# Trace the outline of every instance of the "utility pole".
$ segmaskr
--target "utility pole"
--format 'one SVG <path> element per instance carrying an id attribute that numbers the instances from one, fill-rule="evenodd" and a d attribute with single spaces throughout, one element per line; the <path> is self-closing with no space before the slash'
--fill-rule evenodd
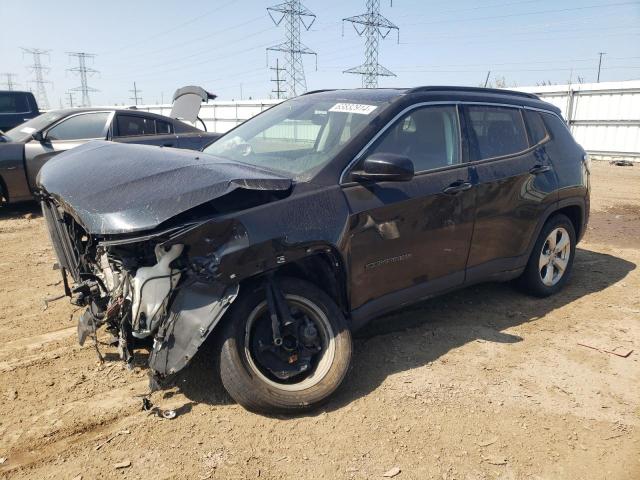
<path id="1" fill-rule="evenodd" d="M 344 30 L 344 21 L 352 23 L 357 34 L 365 37 L 365 62 L 362 64 L 344 71 L 343 73 L 357 74 L 362 76 L 362 86 L 366 88 L 378 88 L 378 77 L 383 76 L 396 76 L 395 74 L 378 63 L 379 53 L 379 44 L 381 39 L 385 39 L 392 30 L 396 30 L 399 44 L 399 28 L 390 21 L 380 14 L 380 0 L 366 0 L 367 13 L 343 19 L 343 32 Z"/>
<path id="2" fill-rule="evenodd" d="M 44 75 L 50 71 L 50 68 L 42 65 L 41 59 L 42 55 L 49 55 L 50 50 L 45 50 L 33 48 L 22 48 L 24 54 L 32 55 L 33 60 L 33 64 L 28 67 L 34 75 L 34 79 L 30 81 L 35 84 L 35 92 L 38 104 L 41 109 L 49 109 L 49 104 L 45 85 L 52 83 L 44 79 Z"/>
<path id="3" fill-rule="evenodd" d="M 73 102 L 74 98 L 73 97 L 73 93 L 72 91 L 68 91 L 67 93 L 66 91 L 66 95 L 68 95 L 68 106 L 71 108 L 75 107 L 74 106 Z"/>
<path id="4" fill-rule="evenodd" d="M 599 52 L 599 59 L 598 68 L 597 79 L 597 83 L 600 83 L 600 76 L 602 63 L 602 59 L 605 54 L 606 56 L 606 52 Z"/>
<path id="5" fill-rule="evenodd" d="M 136 83 L 135 80 L 133 84 L 134 86 L 133 90 L 129 90 L 130 93 L 133 93 L 133 97 L 128 98 L 134 101 L 136 106 L 138 105 L 139 100 L 141 104 L 142 102 L 142 98 L 138 94 L 142 92 L 142 91 L 137 89 Z"/>
<path id="6" fill-rule="evenodd" d="M 18 84 L 14 81 L 14 79 L 17 75 L 14 73 L 2 73 L 1 75 L 5 77 L 7 79 L 3 83 L 9 91 L 13 91 Z"/>
<path id="7" fill-rule="evenodd" d="M 298 0 L 289 0 L 267 8 L 268 13 L 275 25 L 279 26 L 284 20 L 286 36 L 285 42 L 267 48 L 267 52 L 274 51 L 285 53 L 286 60 L 284 69 L 287 77 L 287 96 L 292 97 L 304 93 L 307 89 L 302 55 L 315 55 L 317 67 L 317 54 L 301 42 L 301 27 L 308 31 L 315 21 L 316 16 Z"/>
<path id="8" fill-rule="evenodd" d="M 82 98 L 81 106 L 90 106 L 91 104 L 89 94 L 91 92 L 98 92 L 99 90 L 93 88 L 88 85 L 87 77 L 99 72 L 92 68 L 87 67 L 86 62 L 87 59 L 94 59 L 96 55 L 83 52 L 67 52 L 71 60 L 74 56 L 78 62 L 78 66 L 66 70 L 79 75 L 81 83 L 81 85 L 70 90 L 73 91 L 77 91 L 81 92 Z"/>
<path id="9" fill-rule="evenodd" d="M 281 84 L 285 80 L 280 76 L 280 72 L 284 71 L 284 68 L 279 67 L 279 61 L 276 57 L 276 67 L 270 67 L 270 70 L 274 71 L 276 78 L 269 81 L 275 82 L 275 89 L 272 90 L 272 93 L 276 93 L 277 99 L 281 99 L 284 95 L 285 91 L 282 89 Z"/>
<path id="10" fill-rule="evenodd" d="M 489 70 L 486 77 L 484 84 L 484 88 L 486 88 L 488 84 L 490 76 L 491 71 Z"/>

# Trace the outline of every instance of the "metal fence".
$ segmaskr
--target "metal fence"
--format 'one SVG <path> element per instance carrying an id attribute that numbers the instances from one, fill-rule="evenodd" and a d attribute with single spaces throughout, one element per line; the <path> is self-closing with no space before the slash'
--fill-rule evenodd
<path id="1" fill-rule="evenodd" d="M 607 159 L 624 159 L 640 161 L 640 81 L 628 81 L 624 82 L 616 82 L 528 87 L 518 88 L 518 90 L 537 94 L 544 100 L 560 108 L 575 138 L 594 158 Z"/>

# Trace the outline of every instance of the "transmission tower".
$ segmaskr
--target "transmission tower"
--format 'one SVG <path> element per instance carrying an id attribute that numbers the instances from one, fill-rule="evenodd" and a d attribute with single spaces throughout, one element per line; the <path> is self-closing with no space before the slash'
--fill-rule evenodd
<path id="1" fill-rule="evenodd" d="M 292 97 L 303 93 L 307 91 L 302 55 L 315 55 L 317 65 L 317 54 L 301 42 L 301 27 L 308 31 L 317 17 L 298 0 L 289 0 L 267 8 L 268 14 L 277 27 L 284 21 L 286 34 L 285 42 L 266 48 L 269 51 L 284 52 L 286 58 L 284 70 L 286 71 L 287 95 Z"/>
<path id="2" fill-rule="evenodd" d="M 34 79 L 30 81 L 35 84 L 35 92 L 38 104 L 41 109 L 49 109 L 49 104 L 45 85 L 52 83 L 44 79 L 44 74 L 50 71 L 49 67 L 42 66 L 41 55 L 49 55 L 50 50 L 44 50 L 32 48 L 22 48 L 24 54 L 31 54 L 33 59 L 33 64 L 28 67 L 34 75 Z"/>
<path id="3" fill-rule="evenodd" d="M 354 28 L 358 35 L 365 37 L 365 62 L 359 66 L 348 69 L 343 72 L 362 75 L 362 86 L 366 88 L 378 88 L 378 77 L 383 76 L 397 76 L 392 72 L 378 63 L 379 53 L 379 44 L 381 39 L 385 39 L 393 29 L 397 31 L 399 43 L 399 28 L 379 13 L 380 9 L 380 0 L 366 0 L 367 12 L 363 14 L 343 19 L 343 29 L 345 21 L 353 24 Z"/>
<path id="4" fill-rule="evenodd" d="M 11 73 L 2 73 L 1 75 L 5 77 L 6 79 L 3 83 L 3 85 L 5 85 L 7 90 L 12 91 L 16 89 L 14 88 L 18 85 L 14 80 L 17 74 Z"/>
<path id="5" fill-rule="evenodd" d="M 99 90 L 93 88 L 88 85 L 87 77 L 99 72 L 92 68 L 87 67 L 86 62 L 87 59 L 94 59 L 96 55 L 82 52 L 67 52 L 70 58 L 70 60 L 77 57 L 78 65 L 79 66 L 67 69 L 69 71 L 79 75 L 81 83 L 81 85 L 70 90 L 81 92 L 82 97 L 81 106 L 90 106 L 91 104 L 89 94 L 91 92 L 98 92 Z"/>
<path id="6" fill-rule="evenodd" d="M 272 93 L 275 93 L 278 99 L 282 98 L 285 92 L 282 88 L 281 83 L 285 81 L 281 76 L 281 72 L 286 69 L 279 67 L 279 62 L 276 58 L 276 67 L 270 67 L 270 70 L 274 71 L 276 77 L 274 80 L 272 77 L 271 82 L 275 82 L 275 89 L 272 90 Z"/>
<path id="7" fill-rule="evenodd" d="M 134 80 L 133 86 L 134 84 L 134 89 L 128 91 L 133 94 L 133 97 L 128 98 L 134 101 L 136 106 L 138 105 L 139 100 L 141 104 L 142 102 L 142 97 L 138 95 L 142 91 L 137 89 L 136 83 Z"/>

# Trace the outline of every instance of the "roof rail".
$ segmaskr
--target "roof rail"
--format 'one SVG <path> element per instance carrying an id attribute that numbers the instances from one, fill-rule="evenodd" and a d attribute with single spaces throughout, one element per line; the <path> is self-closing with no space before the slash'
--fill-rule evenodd
<path id="1" fill-rule="evenodd" d="M 457 91 L 462 92 L 485 93 L 489 93 L 506 95 L 517 96 L 539 100 L 537 95 L 530 93 L 504 89 L 487 88 L 477 87 L 453 86 L 423 86 L 410 89 L 405 93 L 433 92 L 442 91 Z"/>
<path id="2" fill-rule="evenodd" d="M 320 89 L 316 90 L 308 91 L 302 94 L 301 96 L 318 93 L 330 91 L 334 91 L 337 89 Z"/>

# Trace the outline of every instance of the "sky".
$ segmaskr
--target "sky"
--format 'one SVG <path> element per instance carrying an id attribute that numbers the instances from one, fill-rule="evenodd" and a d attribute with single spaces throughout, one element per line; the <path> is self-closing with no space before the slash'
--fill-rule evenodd
<path id="1" fill-rule="evenodd" d="M 87 64 L 98 72 L 89 77 L 89 85 L 99 91 L 90 94 L 92 105 L 133 104 L 131 91 L 135 81 L 143 103 L 170 102 L 174 90 L 185 85 L 198 85 L 226 100 L 269 98 L 272 94 L 276 56 L 265 48 L 285 41 L 284 26 L 275 26 L 265 9 L 282 1 L 236 0 L 153 0 L 0 0 L 0 89 L 5 87 L 5 72 L 15 73 L 19 89 L 29 89 L 31 56 L 22 53 L 21 47 L 51 50 L 42 60 L 49 67 L 47 93 L 51 108 L 68 105 L 68 91 L 80 85 L 79 77 L 66 69 L 77 66 L 65 52 L 78 51 L 96 54 Z M 604 52 L 600 81 L 640 80 L 640 0 L 530 0 L 526 1 L 490 0 L 394 0 L 380 0 L 382 14 L 399 27 L 399 39 L 393 32 L 381 42 L 379 63 L 398 76 L 380 78 L 379 86 L 411 87 L 421 85 L 482 85 L 490 71 L 491 83 L 502 80 L 509 86 L 526 86 L 546 82 L 559 83 L 596 81 L 599 52 Z M 306 0 L 303 4 L 317 16 L 309 31 L 302 32 L 302 42 L 317 53 L 317 66 L 314 56 L 304 56 L 307 90 L 360 87 L 362 77 L 342 72 L 364 62 L 364 41 L 349 24 L 343 24 L 343 18 L 365 13 L 365 0 Z"/>

